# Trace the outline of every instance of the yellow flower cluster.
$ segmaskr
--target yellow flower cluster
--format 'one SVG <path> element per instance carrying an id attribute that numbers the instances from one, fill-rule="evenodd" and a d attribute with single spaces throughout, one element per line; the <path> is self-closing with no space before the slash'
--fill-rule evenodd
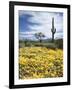
<path id="1" fill-rule="evenodd" d="M 56 50 L 48 49 L 44 47 L 27 47 L 23 48 L 20 48 L 19 53 L 19 78 L 22 79 L 26 79 L 41 78 L 49 78 L 58 77 L 62 77 L 63 75 L 63 50 L 57 49 Z"/>

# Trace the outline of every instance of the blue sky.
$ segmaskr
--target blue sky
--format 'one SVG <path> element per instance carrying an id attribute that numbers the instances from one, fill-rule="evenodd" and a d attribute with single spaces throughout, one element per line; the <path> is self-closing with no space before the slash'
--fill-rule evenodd
<path id="1" fill-rule="evenodd" d="M 52 12 L 40 11 L 29 11 L 19 10 L 19 39 L 27 39 L 36 40 L 35 36 L 33 35 L 36 33 L 40 32 L 44 33 L 45 37 L 44 39 L 48 39 L 52 37 L 51 29 L 52 27 L 52 19 L 54 16 L 54 25 L 56 29 L 55 38 L 63 38 L 63 13 L 56 12 Z"/>

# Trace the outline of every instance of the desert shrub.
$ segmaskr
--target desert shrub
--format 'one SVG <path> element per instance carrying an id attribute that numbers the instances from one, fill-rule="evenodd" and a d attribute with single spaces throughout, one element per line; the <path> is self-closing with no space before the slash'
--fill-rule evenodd
<path id="1" fill-rule="evenodd" d="M 19 44 L 19 48 L 24 48 L 25 47 L 25 43 L 21 42 Z"/>
<path id="2" fill-rule="evenodd" d="M 57 48 L 56 44 L 52 43 L 38 43 L 34 45 L 36 46 L 40 46 L 45 47 L 49 49 L 56 49 Z"/>
<path id="3" fill-rule="evenodd" d="M 33 45 L 29 42 L 28 42 L 24 45 L 26 46 L 30 46 Z"/>
<path id="4" fill-rule="evenodd" d="M 62 49 L 63 49 L 63 40 L 61 39 L 57 39 L 59 40 L 55 40 L 55 44 L 57 45 L 57 48 Z"/>
<path id="5" fill-rule="evenodd" d="M 50 49 L 57 49 L 57 46 L 55 44 L 51 43 L 50 45 L 49 43 L 46 47 Z"/>

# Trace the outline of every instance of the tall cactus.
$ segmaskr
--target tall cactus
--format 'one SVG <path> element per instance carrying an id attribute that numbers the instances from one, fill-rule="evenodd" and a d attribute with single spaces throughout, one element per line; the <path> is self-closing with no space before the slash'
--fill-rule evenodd
<path id="1" fill-rule="evenodd" d="M 52 30 L 51 28 L 52 36 L 52 42 L 54 42 L 54 35 L 56 32 L 56 28 L 54 26 L 54 16 L 52 19 Z"/>

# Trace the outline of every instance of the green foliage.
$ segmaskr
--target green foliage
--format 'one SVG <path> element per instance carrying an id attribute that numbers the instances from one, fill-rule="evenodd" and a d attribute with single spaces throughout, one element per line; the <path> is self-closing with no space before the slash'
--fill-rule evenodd
<path id="1" fill-rule="evenodd" d="M 63 40 L 61 39 L 56 39 L 58 40 L 54 40 L 54 42 L 50 41 L 51 40 L 47 41 L 47 39 L 45 42 L 45 40 L 41 42 L 37 41 L 30 41 L 28 40 L 24 41 L 20 41 L 19 46 L 20 48 L 25 47 L 31 47 L 35 46 L 39 47 L 39 46 L 48 48 L 53 49 L 58 49 L 56 48 L 63 49 Z"/>
<path id="2" fill-rule="evenodd" d="M 58 47 L 53 43 L 36 43 L 35 46 L 40 46 L 52 49 L 56 49 Z"/>
<path id="3" fill-rule="evenodd" d="M 55 44 L 57 45 L 57 48 L 62 49 L 63 49 L 63 40 L 61 39 L 57 39 L 59 40 L 55 40 Z"/>

